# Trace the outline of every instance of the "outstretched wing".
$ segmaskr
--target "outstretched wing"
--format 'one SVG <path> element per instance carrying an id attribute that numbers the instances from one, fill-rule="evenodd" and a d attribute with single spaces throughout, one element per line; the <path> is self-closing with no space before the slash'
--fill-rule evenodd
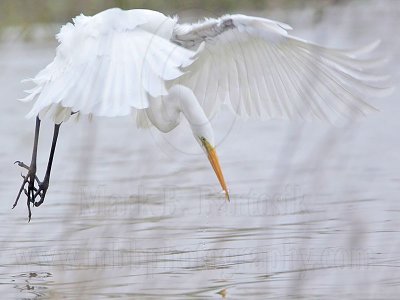
<path id="1" fill-rule="evenodd" d="M 203 48 L 200 52 L 196 61 L 187 68 L 187 73 L 177 80 L 192 89 L 209 117 L 213 116 L 223 102 L 229 104 L 238 115 L 247 117 L 295 119 L 311 120 L 318 119 L 334 122 L 340 119 L 366 114 L 375 110 L 364 100 L 369 96 L 376 96 L 387 90 L 385 85 L 388 78 L 374 75 L 372 69 L 383 61 L 361 58 L 376 48 L 379 42 L 357 51 L 345 51 L 326 48 L 288 35 L 287 31 L 292 28 L 288 25 L 266 19 L 239 15 L 230 15 L 217 19 L 209 19 L 201 23 L 176 25 L 173 40 L 177 44 L 189 49 Z"/>
<path id="2" fill-rule="evenodd" d="M 68 117 L 71 111 L 100 116 L 121 116 L 130 114 L 133 109 L 142 109 L 148 107 L 148 96 L 156 97 L 168 94 L 164 82 L 175 79 L 183 74 L 181 68 L 191 63 L 194 52 L 173 44 L 170 39 L 147 29 L 160 25 L 160 31 L 165 32 L 165 26 L 171 26 L 171 34 L 175 21 L 164 16 L 165 24 L 159 14 L 145 14 L 141 11 L 124 11 L 114 8 L 93 17 L 80 16 L 74 19 L 74 24 L 70 23 L 64 26 L 57 37 L 60 43 L 55 60 L 42 71 L 32 80 L 36 85 L 24 101 L 37 100 L 27 117 L 46 114 L 50 114 L 59 122 Z"/>

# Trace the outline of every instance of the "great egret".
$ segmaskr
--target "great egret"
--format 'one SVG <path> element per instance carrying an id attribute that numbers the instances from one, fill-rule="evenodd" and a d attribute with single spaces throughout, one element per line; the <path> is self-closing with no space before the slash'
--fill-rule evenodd
<path id="1" fill-rule="evenodd" d="M 32 109 L 27 116 L 37 118 L 32 159 L 30 166 L 18 161 L 18 165 L 28 170 L 14 205 L 16 206 L 22 193 L 26 194 L 30 221 L 31 215 L 31 205 L 39 206 L 43 203 L 48 189 L 52 164 L 60 126 L 74 114 L 113 117 L 136 113 L 138 127 L 154 126 L 163 132 L 169 132 L 179 125 L 181 116 L 185 117 L 190 125 L 195 138 L 206 154 L 228 199 L 228 189 L 216 154 L 213 131 L 209 121 L 223 103 L 229 106 L 234 113 L 244 117 L 297 119 L 310 120 L 317 119 L 331 121 L 367 114 L 375 109 L 363 100 L 368 96 L 378 96 L 387 89 L 384 83 L 388 77 L 378 76 L 370 71 L 381 61 L 372 59 L 360 58 L 376 49 L 378 43 L 353 51 L 329 49 L 289 35 L 290 25 L 262 18 L 239 15 L 226 15 L 217 19 L 207 19 L 194 24 L 179 24 L 177 17 L 169 17 L 159 12 L 147 10 L 124 10 L 113 8 L 91 17 L 81 15 L 63 27 L 57 37 L 60 44 L 54 60 L 31 81 L 36 85 L 22 101 L 35 101 Z M 54 135 L 46 174 L 42 183 L 36 175 L 36 162 L 40 123 L 46 115 L 55 121 Z"/>

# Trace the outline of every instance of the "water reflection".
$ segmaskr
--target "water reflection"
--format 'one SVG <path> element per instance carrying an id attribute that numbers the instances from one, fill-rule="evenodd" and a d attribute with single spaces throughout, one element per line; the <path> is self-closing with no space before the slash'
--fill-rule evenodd
<path id="1" fill-rule="evenodd" d="M 11 283 L 14 284 L 14 288 L 18 291 L 18 299 L 38 299 L 46 295 L 49 289 L 45 286 L 51 279 L 52 275 L 47 272 L 41 273 L 31 272 L 29 273 L 23 273 L 16 275 L 11 276 Z"/>

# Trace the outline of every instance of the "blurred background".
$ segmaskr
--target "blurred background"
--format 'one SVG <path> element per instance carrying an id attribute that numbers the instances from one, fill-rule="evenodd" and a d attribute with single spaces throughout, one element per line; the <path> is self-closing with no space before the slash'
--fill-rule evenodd
<path id="1" fill-rule="evenodd" d="M 12 25 L 29 24 L 41 22 L 46 23 L 63 22 L 67 19 L 79 14 L 91 15 L 108 8 L 115 7 L 119 7 L 124 9 L 143 8 L 157 10 L 172 14 L 178 11 L 197 8 L 209 11 L 213 13 L 224 13 L 236 11 L 251 10 L 253 11 L 277 8 L 288 8 L 309 6 L 318 7 L 322 7 L 334 4 L 349 2 L 345 0 L 249 0 L 245 1 L 223 0 L 218 1 L 206 0 L 174 0 L 170 1 L 148 0 L 144 1 L 136 0 L 89 0 L 85 1 L 73 0 L 66 1 L 62 0 L 2 0 L 0 6 L 1 12 L 0 16 L 2 25 Z"/>
<path id="2" fill-rule="evenodd" d="M 86 1 L 72 0 L 65 1 L 61 0 L 2 0 L 0 4 L 0 28 L 13 27 L 17 26 L 21 30 L 20 37 L 28 39 L 35 35 L 35 31 L 38 24 L 46 25 L 62 24 L 76 16 L 82 13 L 85 15 L 93 15 L 105 9 L 115 7 L 119 7 L 124 9 L 143 8 L 162 11 L 166 14 L 174 15 L 185 12 L 185 16 L 198 14 L 201 10 L 201 16 L 217 16 L 221 14 L 250 11 L 259 13 L 268 10 L 312 7 L 319 13 L 326 7 L 348 2 L 345 0 L 252 0 L 244 1 L 222 0 L 218 1 L 208 0 L 191 0 L 187 1 L 181 0 L 166 1 L 152 0 L 145 1 L 133 0 L 90 0 Z M 41 31 L 48 29 L 48 26 L 42 26 Z"/>
<path id="3" fill-rule="evenodd" d="M 383 42 L 374 54 L 378 57 L 388 57 L 390 62 L 378 72 L 391 75 L 394 87 L 399 84 L 400 39 L 395 29 L 400 28 L 400 0 L 274 0 L 222 1 L 38 0 L 0 0 L 0 14 L 0 294 L 5 299 L 256 299 L 397 299 L 400 292 L 400 138 L 400 106 L 398 89 L 389 97 L 370 101 L 380 111 L 360 121 L 337 127 L 322 123 L 240 121 L 224 111 L 212 122 L 220 144 L 218 152 L 232 195 L 231 203 L 226 203 L 211 168 L 184 123 L 167 137 L 153 130 L 138 130 L 131 117 L 111 119 L 98 118 L 67 123 L 62 126 L 54 163 L 51 185 L 44 206 L 33 210 L 33 221 L 27 225 L 27 210 L 23 198 L 15 210 L 10 210 L 21 183 L 21 170 L 12 163 L 17 160 L 30 161 L 35 121 L 24 118 L 31 104 L 17 102 L 29 85 L 21 83 L 22 79 L 32 77 L 53 59 L 57 45 L 54 36 L 64 24 L 80 13 L 91 15 L 110 7 L 155 9 L 168 14 L 178 14 L 184 21 L 235 12 L 261 16 L 285 22 L 296 28 L 292 34 L 327 46 L 357 48 L 379 39 Z M 54 124 L 46 120 L 42 125 L 38 164 L 40 178 L 46 167 Z"/>

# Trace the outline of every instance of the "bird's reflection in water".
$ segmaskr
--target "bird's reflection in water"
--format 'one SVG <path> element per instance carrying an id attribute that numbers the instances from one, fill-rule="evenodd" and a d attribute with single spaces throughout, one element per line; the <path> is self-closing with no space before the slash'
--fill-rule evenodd
<path id="1" fill-rule="evenodd" d="M 12 276 L 12 282 L 14 283 L 14 287 L 22 297 L 18 299 L 37 299 L 46 296 L 48 291 L 48 287 L 44 286 L 47 282 L 52 276 L 52 274 L 48 272 L 30 272 L 28 273 L 23 273 L 16 275 Z"/>
<path id="2" fill-rule="evenodd" d="M 217 294 L 221 296 L 223 300 L 224 299 L 227 299 L 227 289 L 222 289 L 224 290 L 219 291 Z"/>

